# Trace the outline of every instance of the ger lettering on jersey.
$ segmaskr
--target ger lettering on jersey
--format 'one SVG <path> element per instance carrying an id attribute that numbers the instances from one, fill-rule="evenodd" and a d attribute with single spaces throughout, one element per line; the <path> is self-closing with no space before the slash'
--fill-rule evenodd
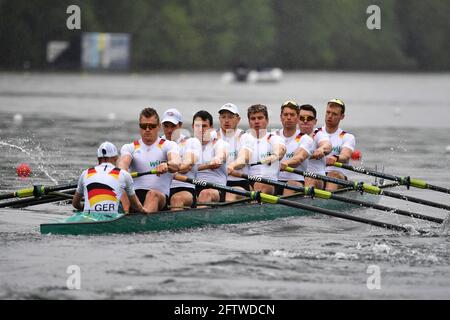
<path id="1" fill-rule="evenodd" d="M 84 194 L 84 212 L 114 213 L 118 213 L 119 209 L 120 199 L 124 190 L 127 194 L 130 197 L 134 195 L 133 180 L 129 173 L 116 167 L 110 163 L 104 163 L 95 167 L 85 170 L 81 175 L 78 182 L 77 192 L 80 194 Z"/>

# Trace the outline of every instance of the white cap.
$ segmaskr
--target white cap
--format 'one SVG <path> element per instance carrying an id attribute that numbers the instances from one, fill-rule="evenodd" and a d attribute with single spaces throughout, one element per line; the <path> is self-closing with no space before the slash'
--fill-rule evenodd
<path id="1" fill-rule="evenodd" d="M 182 116 L 180 112 L 176 109 L 175 108 L 171 108 L 171 109 L 166 110 L 163 115 L 161 123 L 168 122 L 170 122 L 176 125 L 181 122 L 182 122 Z"/>
<path id="2" fill-rule="evenodd" d="M 231 112 L 231 113 L 239 115 L 239 111 L 237 106 L 231 103 L 226 103 L 220 108 L 219 112 L 220 114 L 220 111 L 225 110 Z"/>
<path id="3" fill-rule="evenodd" d="M 103 142 L 99 147 L 97 153 L 98 158 L 107 158 L 114 157 L 118 155 L 118 153 L 117 149 L 114 144 L 111 143 L 106 141 L 107 142 Z"/>

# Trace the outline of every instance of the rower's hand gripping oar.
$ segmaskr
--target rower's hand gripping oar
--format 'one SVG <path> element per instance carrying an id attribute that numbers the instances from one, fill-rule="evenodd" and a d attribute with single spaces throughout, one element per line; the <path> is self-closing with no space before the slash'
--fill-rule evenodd
<path id="1" fill-rule="evenodd" d="M 336 167 L 341 168 L 359 173 L 373 176 L 390 180 L 395 181 L 402 185 L 404 185 L 409 189 L 410 186 L 417 188 L 424 189 L 428 189 L 444 193 L 450 194 L 450 189 L 430 184 L 422 180 L 413 178 L 409 176 L 403 177 L 387 174 L 373 170 L 367 169 L 363 167 L 357 167 L 345 164 L 339 162 L 335 162 L 334 165 Z"/>
<path id="2" fill-rule="evenodd" d="M 417 203 L 450 211 L 450 206 L 443 204 L 434 202 L 427 200 L 409 196 L 407 196 L 382 189 L 376 186 L 371 185 L 361 182 L 346 180 L 339 179 L 310 172 L 306 172 L 298 170 L 293 168 L 288 167 L 284 170 L 288 172 L 294 173 L 315 179 L 337 184 L 344 186 L 349 187 L 362 192 L 366 192 L 379 195 L 383 195 L 403 200 Z"/>
<path id="3" fill-rule="evenodd" d="M 279 197 L 259 192 L 242 190 L 222 185 L 207 182 L 203 180 L 194 179 L 177 174 L 173 177 L 177 180 L 204 187 L 220 190 L 250 198 L 250 199 L 274 204 L 280 204 L 305 210 L 320 213 L 331 216 L 349 220 L 355 221 L 372 225 L 393 230 L 408 232 L 408 229 L 402 226 L 395 225 L 367 219 L 360 217 L 352 216 L 328 209 L 321 208 L 283 199 Z"/>
<path id="4" fill-rule="evenodd" d="M 232 175 L 256 182 L 259 182 L 271 185 L 278 186 L 293 190 L 304 194 L 323 199 L 331 199 L 342 202 L 355 204 L 361 206 L 375 209 L 407 216 L 438 223 L 442 223 L 444 219 L 424 215 L 408 211 L 385 206 L 365 201 L 348 198 L 336 195 L 328 191 L 323 190 L 312 187 L 308 187 L 294 186 L 286 183 L 264 178 L 257 176 L 253 176 L 241 173 L 233 172 Z"/>

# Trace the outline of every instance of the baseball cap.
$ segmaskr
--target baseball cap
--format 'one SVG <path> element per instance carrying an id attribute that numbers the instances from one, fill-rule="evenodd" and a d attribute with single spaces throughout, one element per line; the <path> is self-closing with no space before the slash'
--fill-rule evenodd
<path id="1" fill-rule="evenodd" d="M 231 112 L 231 113 L 239 115 L 239 111 L 238 107 L 234 104 L 230 103 L 226 103 L 220 108 L 219 113 L 223 110 L 225 110 Z"/>
<path id="2" fill-rule="evenodd" d="M 111 143 L 106 141 L 107 142 L 103 142 L 99 147 L 97 152 L 97 156 L 100 158 L 107 158 L 114 157 L 118 155 L 118 153 L 117 149 L 114 144 Z"/>
<path id="3" fill-rule="evenodd" d="M 327 104 L 332 103 L 334 103 L 339 105 L 345 108 L 345 105 L 343 101 L 339 99 L 333 99 L 329 100 Z"/>
<path id="4" fill-rule="evenodd" d="M 164 112 L 161 123 L 168 122 L 170 122 L 176 125 L 181 122 L 182 122 L 182 116 L 180 112 L 176 109 L 174 108 L 170 108 Z"/>

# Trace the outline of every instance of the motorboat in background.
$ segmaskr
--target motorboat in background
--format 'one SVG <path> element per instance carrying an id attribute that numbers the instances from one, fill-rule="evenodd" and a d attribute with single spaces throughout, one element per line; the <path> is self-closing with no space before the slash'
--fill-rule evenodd
<path id="1" fill-rule="evenodd" d="M 239 65 L 231 72 L 227 72 L 223 74 L 222 79 L 225 83 L 236 82 L 248 82 L 253 83 L 260 82 L 264 82 L 268 83 L 273 82 L 278 82 L 282 80 L 283 76 L 283 71 L 279 68 L 270 68 L 266 67 L 264 68 L 250 69 L 244 66 Z"/>

